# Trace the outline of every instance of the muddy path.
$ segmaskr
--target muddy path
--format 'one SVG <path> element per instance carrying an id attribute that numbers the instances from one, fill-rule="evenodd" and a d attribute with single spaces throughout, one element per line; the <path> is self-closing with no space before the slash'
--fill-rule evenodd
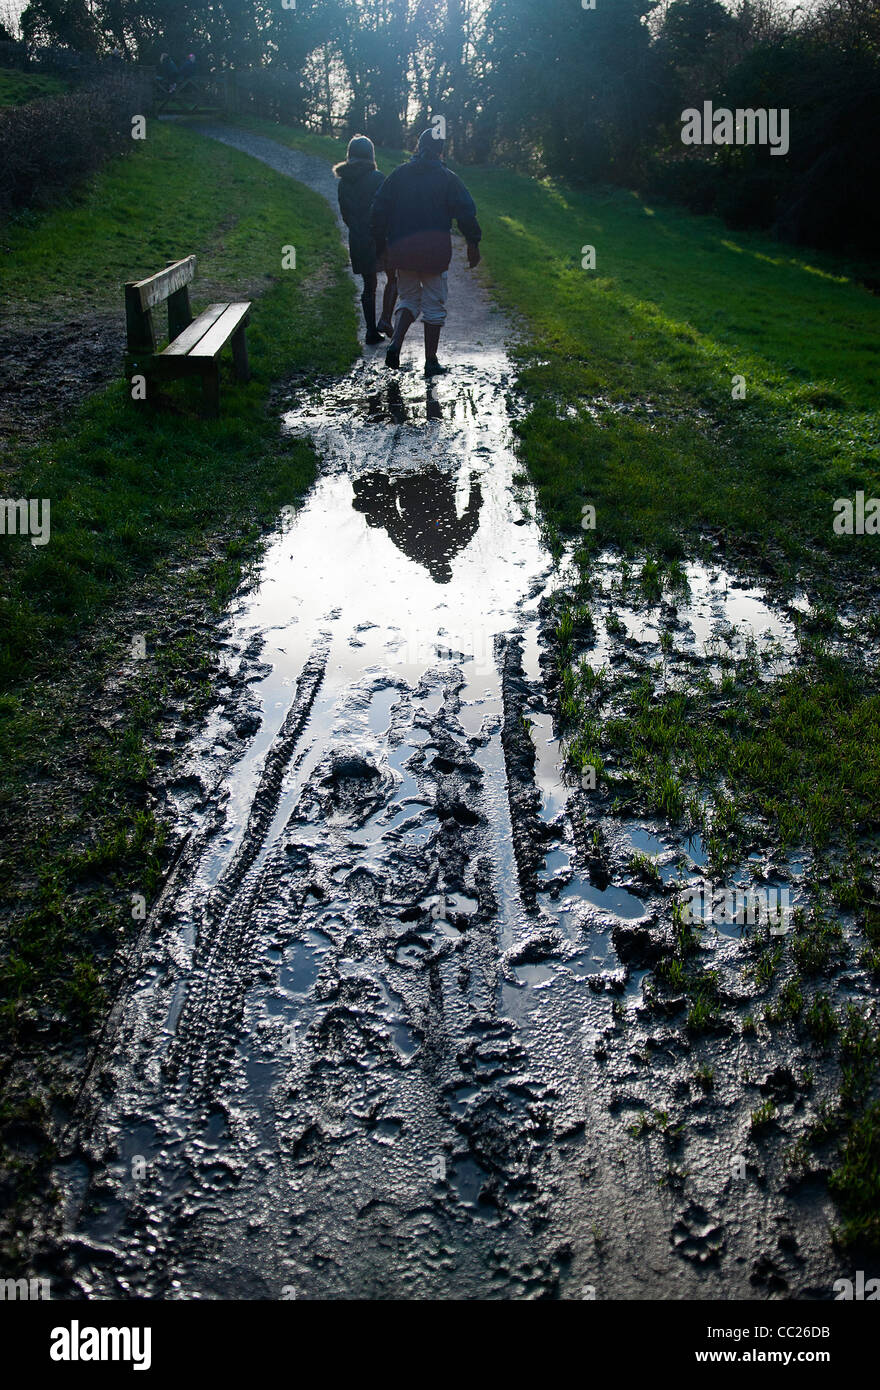
<path id="1" fill-rule="evenodd" d="M 58 1176 L 64 1195 L 64 1233 L 48 1262 L 57 1296 L 187 1298 L 638 1298 L 827 1296 L 836 1267 L 827 1236 L 832 1213 L 820 1187 L 791 1191 L 780 1161 L 757 1159 L 748 1146 L 748 1101 L 735 1081 L 746 1059 L 786 1101 L 797 1058 L 753 1055 L 739 1036 L 714 1041 L 717 1087 L 710 1098 L 695 1085 L 689 1045 L 643 1006 L 641 987 L 668 918 L 671 870 L 647 886 L 626 868 L 633 849 L 679 864 L 682 851 L 660 825 L 597 822 L 584 791 L 565 782 L 542 667 L 542 616 L 554 573 L 511 443 L 513 372 L 504 347 L 509 329 L 466 268 L 459 245 L 450 274 L 450 324 L 441 344 L 452 373 L 428 387 L 420 374 L 421 334 L 411 331 L 399 376 L 385 373 L 381 351 L 358 362 L 346 378 L 282 403 L 282 429 L 310 434 L 322 458 L 321 475 L 304 505 L 272 538 L 255 581 L 224 618 L 224 672 L 215 709 L 168 793 L 176 808 L 181 852 L 145 924 L 131 976 L 91 1066 Z M 327 166 L 247 133 L 211 132 L 334 197 Z M 700 622 L 757 598 L 717 582 L 699 596 Z M 633 1140 L 632 1119 L 651 1113 L 676 1117 Z M 741 1153 L 748 1178 L 734 1178 L 730 1158 Z"/>

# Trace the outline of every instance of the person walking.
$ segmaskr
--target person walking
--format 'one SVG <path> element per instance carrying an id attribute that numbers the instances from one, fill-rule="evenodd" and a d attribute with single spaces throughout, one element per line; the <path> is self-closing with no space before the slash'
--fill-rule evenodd
<path id="1" fill-rule="evenodd" d="M 179 76 L 179 71 L 177 65 L 169 54 L 165 53 L 160 55 L 159 63 L 160 81 L 168 93 L 172 94 L 176 89 Z"/>
<path id="2" fill-rule="evenodd" d="M 349 232 L 349 247 L 352 270 L 364 280 L 361 299 L 366 326 L 365 342 L 374 345 L 383 341 L 383 333 L 390 337 L 393 331 L 390 318 L 397 295 L 396 275 L 387 269 L 381 321 L 376 324 L 376 299 L 378 272 L 376 247 L 370 230 L 370 210 L 374 197 L 383 185 L 384 177 L 377 169 L 373 143 L 367 136 L 357 135 L 350 140 L 345 161 L 334 166 L 333 172 L 339 180 L 338 197 L 340 212 Z"/>
<path id="3" fill-rule="evenodd" d="M 420 135 L 416 152 L 409 161 L 392 172 L 377 191 L 372 206 L 370 223 L 377 250 L 397 271 L 399 298 L 392 341 L 386 352 L 386 367 L 399 368 L 399 356 L 407 331 L 420 314 L 424 323 L 425 375 L 430 377 L 446 371 L 437 358 L 440 334 L 446 318 L 447 272 L 451 257 L 451 225 L 454 218 L 467 241 L 467 258 L 471 269 L 479 263 L 481 232 L 473 199 L 461 180 L 442 163 L 444 142 L 430 128 Z"/>
<path id="4" fill-rule="evenodd" d="M 189 53 L 180 68 L 179 75 L 179 84 L 181 85 L 192 77 L 195 71 L 196 65 L 196 59 L 194 53 Z"/>

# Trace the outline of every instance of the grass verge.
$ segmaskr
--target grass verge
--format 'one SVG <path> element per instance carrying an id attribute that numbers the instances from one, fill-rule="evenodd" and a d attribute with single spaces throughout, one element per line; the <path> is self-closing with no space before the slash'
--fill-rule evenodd
<path id="1" fill-rule="evenodd" d="M 78 1077 L 76 1055 L 99 1025 L 124 963 L 126 942 L 139 930 L 130 910 L 132 892 L 151 900 L 168 864 L 167 826 L 155 809 L 151 787 L 169 728 L 197 717 L 209 696 L 217 618 L 259 550 L 261 534 L 283 505 L 297 502 L 314 477 L 315 457 L 307 443 L 282 439 L 270 396 L 274 383 L 345 369 L 358 349 L 350 284 L 332 214 L 321 199 L 248 158 L 187 131 L 151 123 L 147 141 L 129 157 L 106 166 L 73 204 L 5 229 L 4 291 L 22 314 L 47 320 L 60 305 L 67 314 L 105 303 L 121 311 L 121 284 L 194 250 L 199 258 L 194 308 L 210 294 L 257 295 L 248 336 L 254 379 L 246 386 L 225 382 L 220 420 L 200 419 L 187 386 L 170 392 L 164 408 L 134 408 L 124 381 L 90 398 L 65 426 L 37 447 L 14 444 L 5 461 L 4 494 L 51 499 L 51 541 L 41 548 L 16 535 L 2 539 L 3 590 L 0 605 L 0 805 L 6 844 L 0 868 L 6 911 L 0 959 L 0 1106 L 5 1194 L 18 1226 L 13 1242 L 27 1242 L 26 1199 L 42 1197 L 51 1135 L 63 1121 Z M 298 271 L 282 271 L 282 247 L 296 245 Z"/>
<path id="2" fill-rule="evenodd" d="M 63 79 L 51 75 L 4 68 L 0 68 L 0 108 L 19 105 L 44 97 L 57 95 L 70 89 L 70 84 Z"/>

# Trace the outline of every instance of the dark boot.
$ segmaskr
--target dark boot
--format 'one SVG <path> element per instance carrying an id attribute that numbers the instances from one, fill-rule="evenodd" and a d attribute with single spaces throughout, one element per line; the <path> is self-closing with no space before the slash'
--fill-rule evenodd
<path id="1" fill-rule="evenodd" d="M 437 353 L 442 325 L 425 323 L 424 328 L 425 356 L 425 367 L 424 371 L 426 376 L 432 376 L 446 373 L 448 369 L 440 364 L 437 358 Z"/>
<path id="2" fill-rule="evenodd" d="M 409 328 L 414 321 L 414 317 L 408 309 L 401 309 L 398 314 L 393 339 L 386 352 L 385 363 L 388 368 L 399 368 L 399 354 L 407 332 Z"/>
<path id="3" fill-rule="evenodd" d="M 371 288 L 364 287 L 361 297 L 362 306 L 366 325 L 365 343 L 369 345 L 374 345 L 382 342 L 382 336 L 377 330 L 375 304 L 375 287 Z"/>

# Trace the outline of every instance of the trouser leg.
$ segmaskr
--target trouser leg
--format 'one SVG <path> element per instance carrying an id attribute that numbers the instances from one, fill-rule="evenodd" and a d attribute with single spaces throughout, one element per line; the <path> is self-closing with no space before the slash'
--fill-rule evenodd
<path id="1" fill-rule="evenodd" d="M 394 337 L 392 341 L 392 346 L 399 351 L 403 343 L 409 328 L 414 321 L 414 316 L 409 309 L 403 308 L 398 311 L 395 326 Z"/>
<path id="2" fill-rule="evenodd" d="M 398 294 L 396 274 L 388 273 L 386 277 L 383 295 L 382 312 L 382 321 L 390 324 Z"/>
<path id="3" fill-rule="evenodd" d="M 375 305 L 377 282 L 377 276 L 374 274 L 362 276 L 364 287 L 361 300 L 366 326 L 368 333 L 376 334 L 376 320 Z"/>

